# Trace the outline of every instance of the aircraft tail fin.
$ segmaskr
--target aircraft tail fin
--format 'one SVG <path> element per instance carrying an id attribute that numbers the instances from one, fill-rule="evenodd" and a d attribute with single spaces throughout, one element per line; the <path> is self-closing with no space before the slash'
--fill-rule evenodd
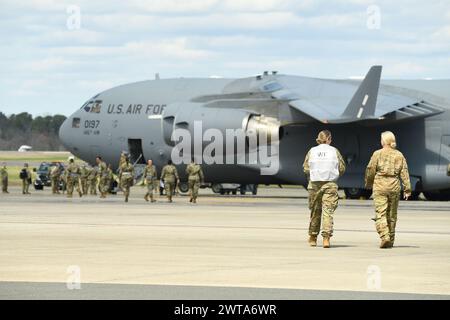
<path id="1" fill-rule="evenodd" d="M 358 119 L 370 118 L 374 116 L 375 112 L 376 105 L 381 76 L 382 66 L 372 66 L 363 80 L 347 106 L 340 118 L 360 120 Z"/>

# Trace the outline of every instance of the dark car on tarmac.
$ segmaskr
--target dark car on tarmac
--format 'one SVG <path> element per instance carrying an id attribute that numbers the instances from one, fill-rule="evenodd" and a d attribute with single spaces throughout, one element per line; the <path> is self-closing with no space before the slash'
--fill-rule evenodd
<path id="1" fill-rule="evenodd" d="M 57 166 L 60 168 L 62 174 L 63 173 L 65 169 L 63 164 L 60 162 L 42 162 L 36 171 L 36 178 L 34 182 L 34 188 L 37 190 L 43 190 L 44 186 L 49 187 L 51 186 L 50 172 L 52 167 Z M 64 182 L 61 180 L 59 189 L 62 190 L 64 189 Z"/>

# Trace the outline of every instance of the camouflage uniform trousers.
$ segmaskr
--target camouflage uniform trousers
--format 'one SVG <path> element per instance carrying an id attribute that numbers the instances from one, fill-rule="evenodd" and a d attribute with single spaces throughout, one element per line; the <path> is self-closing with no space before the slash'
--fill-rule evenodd
<path id="1" fill-rule="evenodd" d="M 22 193 L 24 194 L 28 194 L 29 192 L 29 186 L 30 184 L 28 179 L 22 179 Z"/>
<path id="2" fill-rule="evenodd" d="M 174 193 L 175 189 L 175 180 L 171 179 L 165 179 L 164 182 L 164 186 L 166 193 L 166 194 L 169 199 L 171 199 Z"/>
<path id="3" fill-rule="evenodd" d="M 329 182 L 325 183 L 321 182 L 318 183 L 312 182 L 310 188 L 308 188 L 309 196 L 309 208 L 311 212 L 309 230 L 309 235 L 313 235 L 317 236 L 319 234 L 322 220 L 323 218 L 322 237 L 331 237 L 333 233 L 333 215 L 338 205 L 338 186 L 333 182 Z"/>
<path id="4" fill-rule="evenodd" d="M 376 214 L 375 221 L 376 229 L 380 236 L 381 240 L 389 240 L 393 242 L 395 239 L 395 231 L 397 219 L 397 211 L 399 203 L 400 193 L 398 192 L 394 192 L 374 191 L 373 196 L 375 206 L 375 210 Z"/>
<path id="5" fill-rule="evenodd" d="M 51 177 L 51 181 L 52 191 L 53 194 L 57 194 L 61 193 L 59 191 L 59 186 L 60 182 L 59 177 Z"/>
<path id="6" fill-rule="evenodd" d="M 100 192 L 100 193 L 104 193 L 104 194 L 108 193 L 109 189 L 110 182 L 108 177 L 106 176 L 101 176 L 99 181 L 98 188 Z"/>
<path id="7" fill-rule="evenodd" d="M 88 189 L 90 189 L 86 191 L 89 191 L 91 195 L 95 195 L 97 194 L 96 190 L 97 184 L 97 178 L 92 178 L 88 179 Z"/>
<path id="8" fill-rule="evenodd" d="M 4 177 L 6 178 L 2 178 L 2 192 L 6 193 L 7 191 L 8 193 L 8 177 Z"/>
<path id="9" fill-rule="evenodd" d="M 81 188 L 83 195 L 87 195 L 88 191 L 88 179 L 86 178 L 80 178 L 81 186 Z"/>
<path id="10" fill-rule="evenodd" d="M 189 193 L 191 197 L 191 198 L 195 200 L 198 196 L 198 192 L 200 185 L 200 181 L 198 177 L 195 177 L 191 178 L 191 177 L 188 179 Z"/>
<path id="11" fill-rule="evenodd" d="M 153 201 L 153 195 L 154 191 L 156 188 L 157 181 L 154 179 L 147 179 L 146 182 L 147 188 L 147 192 L 146 196 L 149 196 Z"/>
<path id="12" fill-rule="evenodd" d="M 79 178 L 74 176 L 70 176 L 70 174 L 67 178 L 67 195 L 68 197 L 72 197 L 74 189 L 76 189 L 79 194 L 81 194 L 81 190 L 79 184 Z"/>
<path id="13" fill-rule="evenodd" d="M 128 197 L 130 193 L 130 189 L 133 184 L 133 179 L 134 179 L 132 175 L 125 175 L 127 176 L 123 176 L 120 181 L 120 186 L 121 188 L 124 193 L 125 197 Z"/>

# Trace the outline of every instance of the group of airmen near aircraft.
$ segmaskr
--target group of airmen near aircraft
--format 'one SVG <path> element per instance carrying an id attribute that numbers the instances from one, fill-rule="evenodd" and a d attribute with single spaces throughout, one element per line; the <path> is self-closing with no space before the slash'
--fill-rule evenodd
<path id="1" fill-rule="evenodd" d="M 118 181 L 120 189 L 123 191 L 125 202 L 128 202 L 131 188 L 134 184 L 135 175 L 134 168 L 126 152 L 122 152 L 119 162 L 117 175 L 114 174 L 111 164 L 107 165 L 100 155 L 96 157 L 96 167 L 88 166 L 84 164 L 80 165 L 76 163 L 74 157 L 69 157 L 67 165 L 64 170 L 62 166 L 55 165 L 51 167 L 49 174 L 53 194 L 61 194 L 60 189 L 61 181 L 65 181 L 65 186 L 68 198 L 72 198 L 75 191 L 78 193 L 79 197 L 86 195 L 97 195 L 97 188 L 100 194 L 100 198 L 105 198 L 109 192 L 113 181 Z M 161 180 L 163 182 L 167 197 L 169 202 L 173 202 L 172 198 L 175 193 L 176 186 L 180 183 L 178 172 L 170 159 L 162 169 L 160 178 L 159 180 L 157 170 L 152 160 L 148 160 L 142 175 L 143 181 L 147 188 L 147 191 L 144 197 L 146 201 L 156 202 L 154 194 L 158 188 L 158 182 Z M 195 204 L 197 200 L 200 183 L 204 182 L 204 176 L 201 168 L 193 158 L 191 163 L 187 165 L 186 171 L 188 178 L 190 201 Z M 29 188 L 31 177 L 31 173 L 26 163 L 21 171 L 22 188 L 23 194 L 29 194 Z M 1 169 L 2 184 L 4 193 L 7 193 L 8 177 L 6 165 L 5 163 Z"/>
<path id="2" fill-rule="evenodd" d="M 381 240 L 380 248 L 392 248 L 394 244 L 397 219 L 397 213 L 401 192 L 406 201 L 411 195 L 411 186 L 406 159 L 397 148 L 395 135 L 389 131 L 381 133 L 381 144 L 382 148 L 374 152 L 367 166 L 365 176 L 365 188 L 373 191 L 373 198 L 375 209 L 375 226 Z M 331 248 L 330 240 L 333 234 L 333 217 L 339 201 L 337 180 L 345 173 L 346 167 L 345 161 L 337 148 L 331 146 L 332 140 L 331 131 L 323 130 L 318 135 L 316 141 L 318 145 L 310 149 L 303 162 L 303 170 L 308 180 L 308 200 L 310 212 L 309 235 L 308 244 L 313 247 L 317 246 L 317 239 L 322 228 L 323 248 Z M 88 194 L 89 190 L 91 195 L 96 195 L 97 185 L 100 192 L 100 198 L 105 198 L 110 189 L 111 183 L 115 178 L 111 165 L 107 165 L 99 155 L 96 159 L 97 168 L 77 165 L 71 156 L 62 178 L 60 166 L 53 166 L 50 172 L 52 187 L 52 193 L 59 194 L 60 179 L 65 179 L 67 190 L 67 197 L 72 197 L 75 188 L 80 197 Z M 176 188 L 180 181 L 177 169 L 170 160 L 162 169 L 159 180 L 156 168 L 149 159 L 141 177 L 148 188 L 144 198 L 147 201 L 155 202 L 154 193 L 157 189 L 158 181 L 163 181 L 168 201 L 171 202 Z M 122 152 L 119 163 L 118 176 L 119 184 L 125 196 L 125 202 L 129 201 L 130 189 L 134 182 L 134 167 L 126 153 Z M 188 179 L 190 202 L 196 203 L 200 184 L 204 182 L 204 173 L 193 157 L 191 163 L 187 165 L 186 172 Z M 20 172 L 23 194 L 29 194 L 31 174 L 27 163 Z M 3 193 L 8 193 L 8 174 L 6 163 L 3 163 L 0 172 Z M 450 176 L 450 164 L 446 174 Z"/>

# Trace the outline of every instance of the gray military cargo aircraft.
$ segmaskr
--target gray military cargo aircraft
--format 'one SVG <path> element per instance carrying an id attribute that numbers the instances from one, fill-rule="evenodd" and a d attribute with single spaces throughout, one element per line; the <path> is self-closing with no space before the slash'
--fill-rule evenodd
<path id="1" fill-rule="evenodd" d="M 302 164 L 308 149 L 315 145 L 315 138 L 320 129 L 330 129 L 333 135 L 333 143 L 341 152 L 347 162 L 347 172 L 338 182 L 349 198 L 369 197 L 371 192 L 364 189 L 364 172 L 371 155 L 380 145 L 380 133 L 388 129 L 396 134 L 398 147 L 407 158 L 415 196 L 423 192 L 426 198 L 432 200 L 450 200 L 450 178 L 445 174 L 450 158 L 450 80 L 380 80 L 382 66 L 373 66 L 362 81 L 322 79 L 265 72 L 259 76 L 237 79 L 210 78 L 200 79 L 157 79 L 122 85 L 102 92 L 90 99 L 64 122 L 59 133 L 61 140 L 68 150 L 85 161 L 92 163 L 97 155 L 102 155 L 103 159 L 117 167 L 121 150 L 128 150 L 134 163 L 142 163 L 151 158 L 160 171 L 171 155 L 175 142 L 171 139 L 175 129 L 182 128 L 192 133 L 195 121 L 201 121 L 204 129 L 213 128 L 223 133 L 227 129 L 264 132 L 268 136 L 267 140 L 257 142 L 266 145 L 272 144 L 270 136 L 278 136 L 279 168 L 274 175 L 261 175 L 262 163 L 202 164 L 207 183 L 292 184 L 305 186 L 307 182 L 302 170 Z M 180 165 L 181 180 L 185 179 L 184 165 Z M 208 142 L 203 140 L 202 144 L 203 150 Z"/>

